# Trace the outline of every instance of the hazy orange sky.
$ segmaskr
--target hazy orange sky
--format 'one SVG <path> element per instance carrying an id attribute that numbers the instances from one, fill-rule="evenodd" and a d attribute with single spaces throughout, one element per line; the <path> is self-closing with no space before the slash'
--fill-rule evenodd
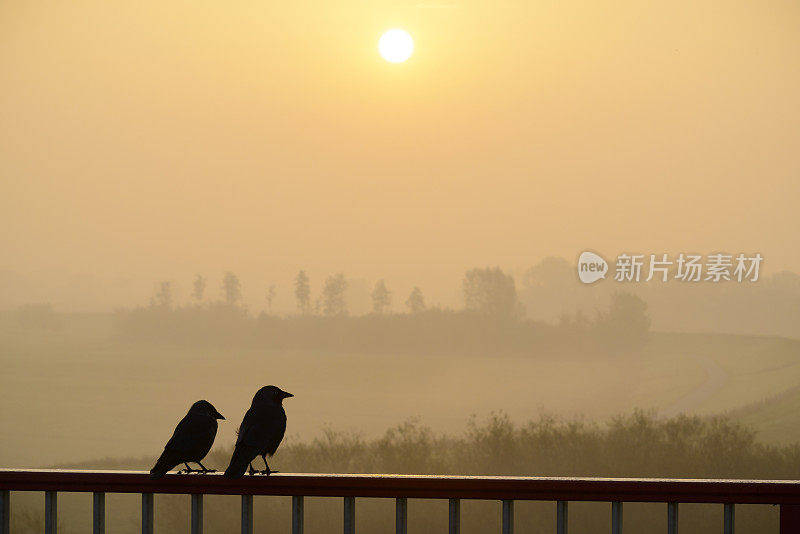
<path id="1" fill-rule="evenodd" d="M 520 270 L 551 254 L 574 258 L 586 247 L 603 252 L 761 252 L 765 270 L 799 269 L 800 180 L 800 5 L 796 1 L 558 2 L 448 1 L 425 2 L 345 1 L 331 2 L 41 1 L 6 0 L 0 4 L 0 235 L 0 287 L 9 292 L 23 277 L 30 288 L 49 287 L 88 277 L 118 289 L 138 284 L 148 289 L 160 278 L 189 282 L 198 271 L 215 278 L 228 268 L 254 284 L 288 285 L 298 269 L 306 268 L 315 280 L 336 271 L 402 286 L 418 284 L 445 298 L 468 267 L 490 265 Z M 415 53 L 407 63 L 388 64 L 377 54 L 377 41 L 384 29 L 404 27 L 415 39 Z"/>

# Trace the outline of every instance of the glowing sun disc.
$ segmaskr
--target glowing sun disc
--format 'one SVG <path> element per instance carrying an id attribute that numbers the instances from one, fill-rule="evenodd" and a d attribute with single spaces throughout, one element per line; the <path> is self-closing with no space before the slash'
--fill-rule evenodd
<path id="1" fill-rule="evenodd" d="M 386 60 L 393 63 L 399 63 L 405 61 L 411 56 L 413 49 L 413 40 L 409 33 L 401 29 L 390 29 L 383 34 L 379 40 L 378 47 L 381 56 Z"/>

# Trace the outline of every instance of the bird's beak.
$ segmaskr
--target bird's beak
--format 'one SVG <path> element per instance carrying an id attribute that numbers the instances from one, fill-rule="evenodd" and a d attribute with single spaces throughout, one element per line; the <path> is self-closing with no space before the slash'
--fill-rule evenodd
<path id="1" fill-rule="evenodd" d="M 295 396 L 292 394 L 284 391 L 283 393 L 283 397 L 285 398 L 289 398 Z"/>
<path id="2" fill-rule="evenodd" d="M 225 417 L 221 414 L 218 412 L 216 412 L 215 418 L 218 419 L 225 420 Z"/>

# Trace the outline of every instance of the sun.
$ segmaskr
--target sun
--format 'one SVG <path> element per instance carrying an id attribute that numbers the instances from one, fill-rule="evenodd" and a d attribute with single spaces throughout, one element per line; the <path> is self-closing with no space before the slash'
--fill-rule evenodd
<path id="1" fill-rule="evenodd" d="M 410 34 L 404 30 L 395 28 L 387 31 L 379 38 L 378 47 L 381 56 L 386 60 L 393 63 L 400 63 L 405 61 L 411 56 L 414 46 L 413 40 Z"/>

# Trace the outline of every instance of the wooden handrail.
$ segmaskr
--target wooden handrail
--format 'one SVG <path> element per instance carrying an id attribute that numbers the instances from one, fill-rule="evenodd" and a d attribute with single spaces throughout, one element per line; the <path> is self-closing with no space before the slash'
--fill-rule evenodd
<path id="1" fill-rule="evenodd" d="M 249 476 L 230 481 L 219 474 L 169 474 L 158 480 L 150 480 L 148 473 L 132 471 L 34 470 L 0 469 L 0 490 L 31 491 L 190 494 L 316 496 L 406 498 L 571 501 L 716 503 L 800 505 L 800 480 L 740 480 L 694 479 L 544 477 L 463 476 L 367 474 L 274 474 L 270 476 Z"/>

